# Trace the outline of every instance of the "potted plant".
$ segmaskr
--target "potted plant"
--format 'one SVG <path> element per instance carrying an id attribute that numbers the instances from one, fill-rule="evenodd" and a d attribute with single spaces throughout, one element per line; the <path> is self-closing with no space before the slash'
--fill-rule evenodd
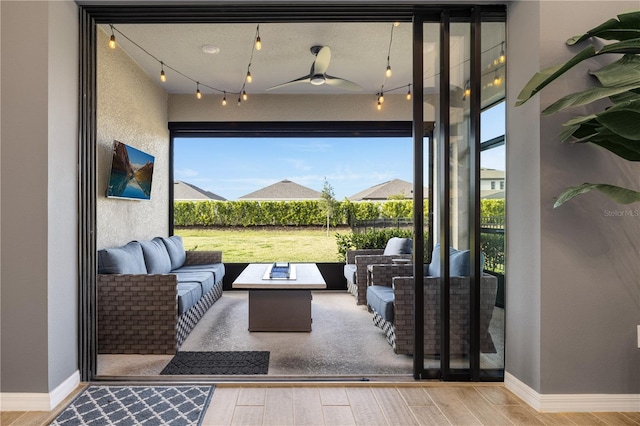
<path id="1" fill-rule="evenodd" d="M 588 41 L 588 45 L 567 62 L 538 72 L 529 81 L 518 96 L 516 106 L 523 104 L 550 83 L 564 74 L 574 66 L 590 58 L 610 54 L 623 54 L 618 60 L 595 71 L 588 72 L 596 79 L 597 86 L 561 98 L 545 109 L 541 114 L 548 115 L 574 107 L 587 105 L 600 100 L 608 98 L 609 104 L 604 110 L 585 116 L 577 116 L 563 124 L 564 129 L 560 135 L 561 141 L 571 141 L 575 143 L 593 143 L 629 161 L 640 161 L 640 10 L 619 15 L 615 19 L 611 19 L 585 33 L 568 39 L 566 43 L 571 47 Z M 585 184 L 567 188 L 561 193 L 555 203 L 554 208 L 559 206 L 573 198 L 596 189 L 620 204 L 628 204 L 640 201 L 640 188 L 633 189 L 600 183 L 583 183 Z M 600 48 L 595 47 L 597 38 L 611 42 Z"/>

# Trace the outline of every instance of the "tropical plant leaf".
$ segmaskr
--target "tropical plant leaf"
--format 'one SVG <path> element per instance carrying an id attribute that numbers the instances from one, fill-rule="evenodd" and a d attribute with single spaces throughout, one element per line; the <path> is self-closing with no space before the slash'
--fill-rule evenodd
<path id="1" fill-rule="evenodd" d="M 625 40 L 629 38 L 634 38 L 633 34 L 640 29 L 640 12 L 636 11 L 618 15 L 618 19 L 610 19 L 602 24 L 588 31 L 584 34 L 575 36 L 568 39 L 566 43 L 569 45 L 573 45 L 591 37 L 597 37 L 609 40 Z"/>
<path id="2" fill-rule="evenodd" d="M 522 105 L 546 86 L 571 68 L 584 60 L 597 55 L 594 47 L 590 45 L 584 49 L 564 64 L 548 68 L 537 73 L 533 76 L 521 91 L 517 98 L 516 106 Z"/>
<path id="3" fill-rule="evenodd" d="M 609 99 L 616 104 L 640 99 L 640 91 L 630 91 L 628 92 L 613 96 Z"/>
<path id="4" fill-rule="evenodd" d="M 627 139 L 610 131 L 604 127 L 596 128 L 596 133 L 588 136 L 576 141 L 578 143 L 585 143 L 590 142 L 608 150 L 616 155 L 629 161 L 640 161 L 640 142 L 638 141 Z"/>
<path id="5" fill-rule="evenodd" d="M 640 38 L 634 38 L 632 39 L 626 40 L 606 45 L 601 49 L 597 53 L 597 55 L 606 54 L 616 53 L 625 54 L 640 54 Z"/>
<path id="6" fill-rule="evenodd" d="M 590 73 L 596 77 L 602 86 L 607 87 L 611 87 L 626 86 L 640 81 L 640 56 L 635 55 L 625 54 L 618 60 L 601 68 L 600 70 L 591 72 Z"/>
<path id="7" fill-rule="evenodd" d="M 542 111 L 542 115 L 549 115 L 559 111 L 588 104 L 598 100 L 611 97 L 631 90 L 640 88 L 640 80 L 634 84 L 626 86 L 614 87 L 600 87 L 590 88 L 583 91 L 568 95 L 558 100 Z"/>
<path id="8" fill-rule="evenodd" d="M 625 138 L 638 141 L 640 140 L 640 98 L 639 100 L 627 102 L 622 104 L 614 105 L 603 112 L 596 114 L 598 122 L 612 132 Z"/>
<path id="9" fill-rule="evenodd" d="M 568 188 L 563 191 L 555 202 L 553 207 L 556 208 L 576 197 L 589 192 L 592 190 L 598 190 L 613 200 L 621 204 L 630 204 L 636 202 L 640 202 L 640 192 L 614 185 L 585 183 L 578 186 Z"/>

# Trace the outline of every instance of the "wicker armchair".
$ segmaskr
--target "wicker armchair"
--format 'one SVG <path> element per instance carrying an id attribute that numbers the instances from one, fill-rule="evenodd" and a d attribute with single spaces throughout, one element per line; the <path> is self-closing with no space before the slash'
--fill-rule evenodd
<path id="1" fill-rule="evenodd" d="M 368 267 L 369 283 L 368 293 L 376 291 L 375 286 L 393 288 L 393 317 L 392 322 L 384 318 L 389 316 L 381 313 L 370 307 L 374 314 L 373 323 L 384 331 L 388 341 L 396 354 L 412 354 L 414 342 L 413 334 L 414 326 L 414 280 L 412 276 L 399 276 L 394 274 L 412 274 L 412 265 L 372 265 Z M 450 355 L 467 355 L 469 351 L 469 319 L 470 277 L 451 277 L 450 288 Z M 440 278 L 425 276 L 423 280 L 424 290 L 424 353 L 431 356 L 440 354 L 440 287 Z M 480 281 L 480 333 L 481 353 L 494 353 L 496 349 L 489 331 L 489 326 L 494 310 L 497 288 L 497 277 L 487 274 L 483 274 Z"/>
<path id="2" fill-rule="evenodd" d="M 356 250 L 349 250 L 346 254 L 346 263 L 344 268 L 348 291 L 355 296 L 357 305 L 366 305 L 366 295 L 368 266 L 374 264 L 392 264 L 393 259 L 402 259 L 411 260 L 413 255 L 409 254 L 384 255 L 384 249 L 360 249 Z"/>

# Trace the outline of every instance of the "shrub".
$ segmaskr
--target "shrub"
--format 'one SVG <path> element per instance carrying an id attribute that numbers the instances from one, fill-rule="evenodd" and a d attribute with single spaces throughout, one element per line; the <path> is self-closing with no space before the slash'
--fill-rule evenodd
<path id="1" fill-rule="evenodd" d="M 359 249 L 384 249 L 388 240 L 393 237 L 412 238 L 412 231 L 402 229 L 388 228 L 390 229 L 376 230 L 371 230 L 363 233 L 341 234 L 336 232 L 336 237 L 339 257 L 341 261 L 346 261 L 346 253 L 348 250 Z"/>

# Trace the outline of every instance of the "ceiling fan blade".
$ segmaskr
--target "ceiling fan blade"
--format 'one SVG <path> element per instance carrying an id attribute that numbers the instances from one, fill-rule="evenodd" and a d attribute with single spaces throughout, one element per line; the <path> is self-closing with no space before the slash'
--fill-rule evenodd
<path id="1" fill-rule="evenodd" d="M 356 91 L 361 91 L 362 87 L 355 83 L 348 80 L 336 77 L 325 75 L 325 83 L 331 86 L 342 88 L 347 90 Z"/>
<path id="2" fill-rule="evenodd" d="M 291 81 L 277 85 L 267 88 L 266 91 L 268 91 L 284 87 L 291 85 L 302 83 L 309 83 L 311 80 L 311 75 L 307 75 Z"/>
<path id="3" fill-rule="evenodd" d="M 329 46 L 322 46 L 316 55 L 316 58 L 313 64 L 312 69 L 311 75 L 318 74 L 324 74 L 328 68 L 330 63 L 331 57 L 331 52 Z"/>

